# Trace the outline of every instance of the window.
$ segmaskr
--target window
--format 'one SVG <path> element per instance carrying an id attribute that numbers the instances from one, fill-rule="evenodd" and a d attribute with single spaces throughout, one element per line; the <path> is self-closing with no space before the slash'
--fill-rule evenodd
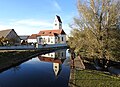
<path id="1" fill-rule="evenodd" d="M 62 25 L 60 24 L 59 24 L 60 26 Z"/>
<path id="2" fill-rule="evenodd" d="M 41 43 L 41 39 L 43 38 L 39 38 L 39 43 Z"/>
<path id="3" fill-rule="evenodd" d="M 52 57 L 53 57 L 52 53 L 51 56 Z"/>
<path id="4" fill-rule="evenodd" d="M 64 38 L 62 36 L 62 41 L 64 41 Z"/>
<path id="5" fill-rule="evenodd" d="M 58 57 L 60 57 L 60 53 L 58 51 Z"/>
<path id="6" fill-rule="evenodd" d="M 64 54 L 62 51 L 62 58 Z"/>
<path id="7" fill-rule="evenodd" d="M 45 44 L 46 43 L 46 39 L 44 37 L 43 39 L 43 43 Z"/>
<path id="8" fill-rule="evenodd" d="M 57 26 L 57 24 L 54 25 Z"/>
<path id="9" fill-rule="evenodd" d="M 58 37 L 58 42 L 60 42 L 60 37 Z"/>
<path id="10" fill-rule="evenodd" d="M 48 42 L 50 42 L 50 38 L 48 38 Z"/>

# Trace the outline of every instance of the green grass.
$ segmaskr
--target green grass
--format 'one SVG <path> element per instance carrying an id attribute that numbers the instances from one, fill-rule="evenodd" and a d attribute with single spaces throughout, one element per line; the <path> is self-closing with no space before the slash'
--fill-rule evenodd
<path id="1" fill-rule="evenodd" d="M 36 51 L 13 51 L 11 52 L 0 52 L 0 71 L 1 71 L 5 68 L 12 66 L 14 64 L 20 63 L 21 62 L 25 59 L 29 59 L 29 55 L 30 56 L 36 53 Z"/>
<path id="2" fill-rule="evenodd" d="M 82 71 L 75 71 L 75 78 L 74 83 L 76 86 L 77 87 L 120 87 L 120 78 L 115 76 L 112 76 L 106 73 L 98 71 L 92 70 L 84 70 Z"/>

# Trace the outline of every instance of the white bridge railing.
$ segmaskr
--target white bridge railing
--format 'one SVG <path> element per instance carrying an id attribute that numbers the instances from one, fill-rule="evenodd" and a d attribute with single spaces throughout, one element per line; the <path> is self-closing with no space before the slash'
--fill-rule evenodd
<path id="1" fill-rule="evenodd" d="M 66 44 L 46 44 L 42 45 L 40 44 L 35 45 L 37 46 L 31 45 L 27 45 L 13 46 L 0 46 L 0 50 L 25 50 L 34 49 L 32 50 L 36 49 L 47 48 L 60 47 L 66 47 L 68 45 Z"/>
<path id="2" fill-rule="evenodd" d="M 22 45 L 18 46 L 0 46 L 0 50 L 15 50 L 19 49 L 20 50 L 29 49 L 33 49 L 35 47 L 32 45 Z"/>
<path id="3" fill-rule="evenodd" d="M 66 44 L 49 44 L 43 45 L 39 44 L 38 47 L 36 46 L 38 48 L 44 48 L 57 47 L 63 47 L 68 45 Z"/>

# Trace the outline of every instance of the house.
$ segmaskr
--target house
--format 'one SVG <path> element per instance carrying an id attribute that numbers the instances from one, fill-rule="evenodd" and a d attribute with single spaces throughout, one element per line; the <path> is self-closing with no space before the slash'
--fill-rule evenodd
<path id="1" fill-rule="evenodd" d="M 6 38 L 5 44 L 8 43 L 6 44 L 16 45 L 20 45 L 21 42 L 19 41 L 21 41 L 19 36 L 17 34 L 14 29 L 9 29 L 5 30 L 1 30 L 0 33 L 0 38 L 4 38 L 4 41 Z"/>
<path id="2" fill-rule="evenodd" d="M 19 36 L 21 40 L 21 44 L 25 44 L 26 43 L 27 45 L 27 42 L 29 35 L 21 35 Z"/>
<path id="3" fill-rule="evenodd" d="M 55 18 L 53 25 L 54 23 L 53 28 L 52 30 L 43 30 L 39 32 L 37 36 L 37 40 L 38 44 L 65 44 L 66 42 L 66 34 L 62 28 L 62 22 L 59 16 L 56 15 Z"/>
<path id="4" fill-rule="evenodd" d="M 32 35 L 28 37 L 27 42 L 31 44 L 36 43 L 37 43 L 37 34 L 32 34 Z"/>

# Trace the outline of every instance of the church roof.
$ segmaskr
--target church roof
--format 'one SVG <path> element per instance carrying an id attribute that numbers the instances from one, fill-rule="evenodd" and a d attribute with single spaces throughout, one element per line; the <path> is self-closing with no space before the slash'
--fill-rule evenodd
<path id="1" fill-rule="evenodd" d="M 57 18 L 60 23 L 62 23 L 60 16 L 56 15 Z"/>
<path id="2" fill-rule="evenodd" d="M 38 33 L 38 36 L 56 36 L 62 34 L 62 35 L 66 35 L 66 34 L 63 29 L 58 29 L 60 30 L 56 29 L 58 30 L 43 30 Z"/>

